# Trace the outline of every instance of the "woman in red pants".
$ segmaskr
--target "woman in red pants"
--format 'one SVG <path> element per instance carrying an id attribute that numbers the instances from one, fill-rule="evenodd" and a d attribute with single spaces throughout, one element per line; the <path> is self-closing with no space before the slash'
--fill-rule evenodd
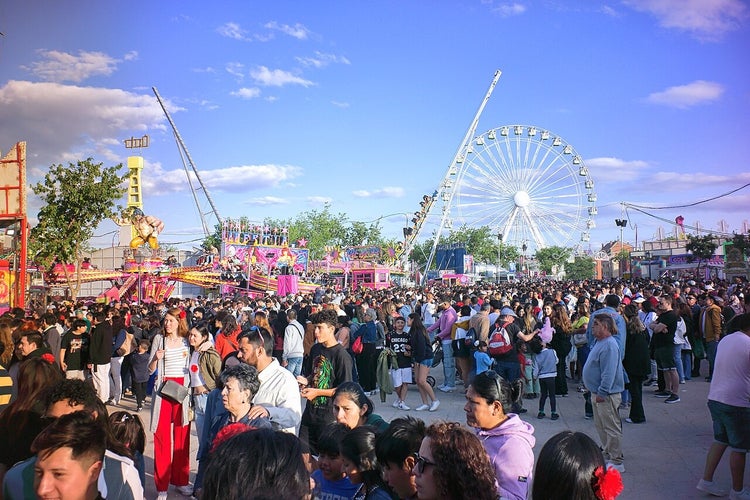
<path id="1" fill-rule="evenodd" d="M 150 429 L 154 434 L 154 477 L 159 500 L 166 499 L 170 483 L 176 486 L 179 492 L 184 495 L 191 495 L 192 489 L 189 485 L 189 454 L 190 424 L 188 415 L 190 391 L 186 391 L 187 395 L 182 401 L 178 402 L 162 396 L 154 389 Z M 163 333 L 158 333 L 153 340 L 149 365 L 151 374 L 158 369 L 158 373 L 155 388 L 161 388 L 164 381 L 172 380 L 189 388 L 188 368 L 190 357 L 187 339 L 188 327 L 184 311 L 178 308 L 173 308 L 168 310 L 163 321 Z"/>

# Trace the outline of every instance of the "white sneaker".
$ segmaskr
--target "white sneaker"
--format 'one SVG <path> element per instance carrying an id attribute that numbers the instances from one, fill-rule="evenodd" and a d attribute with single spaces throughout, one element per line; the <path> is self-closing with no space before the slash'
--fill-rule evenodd
<path id="1" fill-rule="evenodd" d="M 162 492 L 158 492 L 158 494 L 156 498 L 156 500 L 167 500 L 168 496 L 168 492 L 164 491 L 160 491 Z"/>
<path id="2" fill-rule="evenodd" d="M 736 491 L 732 490 L 729 495 L 729 499 L 732 500 L 750 500 L 750 490 L 744 487 L 742 491 Z"/>
<path id="3" fill-rule="evenodd" d="M 625 469 L 624 464 L 620 463 L 621 464 L 616 464 L 612 462 L 607 462 L 607 466 L 612 468 L 616 470 L 621 473 L 625 473 Z"/>
<path id="4" fill-rule="evenodd" d="M 435 399 L 429 407 L 429 411 L 432 412 L 436 411 L 438 408 L 440 404 L 440 401 Z"/>
<path id="5" fill-rule="evenodd" d="M 189 485 L 179 486 L 178 485 L 177 489 L 179 493 L 185 496 L 192 496 L 193 490 L 193 488 L 188 484 Z"/>
<path id="6" fill-rule="evenodd" d="M 706 481 L 701 479 L 697 485 L 696 488 L 701 491 L 708 494 L 721 497 L 726 496 L 729 492 L 719 487 L 715 482 L 711 481 Z"/>
<path id="7" fill-rule="evenodd" d="M 398 399 L 391 405 L 395 408 L 400 408 L 401 402 L 402 404 L 401 400 L 398 400 Z"/>
<path id="8" fill-rule="evenodd" d="M 438 389 L 442 391 L 445 387 L 445 384 L 440 384 L 442 385 L 437 386 L 437 390 Z"/>
<path id="9" fill-rule="evenodd" d="M 456 387 L 447 386 L 444 386 L 437 388 L 441 391 L 446 393 L 450 393 L 454 392 L 455 388 Z"/>
<path id="10" fill-rule="evenodd" d="M 431 406 L 426 404 L 423 404 L 415 408 L 415 411 L 423 411 L 428 410 L 432 407 Z"/>
<path id="11" fill-rule="evenodd" d="M 402 401 L 399 401 L 399 403 L 397 407 L 398 409 L 406 411 L 410 410 L 411 408 Z"/>

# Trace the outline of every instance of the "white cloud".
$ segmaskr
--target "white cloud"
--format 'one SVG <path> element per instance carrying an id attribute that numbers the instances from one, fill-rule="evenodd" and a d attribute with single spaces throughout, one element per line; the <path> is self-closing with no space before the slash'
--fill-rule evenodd
<path id="1" fill-rule="evenodd" d="M 320 68 L 333 64 L 341 64 L 350 65 L 351 63 L 346 57 L 333 54 L 329 54 L 316 51 L 313 57 L 297 57 L 295 58 L 302 66 Z"/>
<path id="2" fill-rule="evenodd" d="M 313 86 L 315 84 L 312 81 L 306 80 L 291 73 L 280 69 L 271 70 L 265 66 L 258 66 L 255 70 L 251 71 L 251 77 L 259 84 L 263 86 L 282 86 L 290 84 L 293 85 L 301 85 L 305 87 Z"/>
<path id="3" fill-rule="evenodd" d="M 243 87 L 238 90 L 230 93 L 231 95 L 245 99 L 251 99 L 259 97 L 261 93 L 260 89 L 256 87 L 250 88 L 245 88 Z"/>
<path id="4" fill-rule="evenodd" d="M 333 202 L 333 199 L 329 197 L 319 196 L 310 196 L 306 198 L 307 203 L 311 205 L 320 205 L 329 204 Z"/>
<path id="5" fill-rule="evenodd" d="M 350 105 L 348 102 L 332 101 L 330 103 L 337 107 L 344 109 L 346 109 L 350 107 Z"/>
<path id="6" fill-rule="evenodd" d="M 608 16 L 613 17 L 615 18 L 620 17 L 620 13 L 610 6 L 606 5 L 604 5 L 600 7 L 599 11 L 604 14 Z"/>
<path id="7" fill-rule="evenodd" d="M 638 11 L 650 13 L 658 19 L 661 26 L 686 31 L 699 39 L 707 41 L 714 41 L 719 39 L 726 33 L 740 28 L 748 16 L 748 7 L 740 0 L 624 0 L 625 4 Z"/>
<path id="8" fill-rule="evenodd" d="M 363 190 L 357 190 L 352 192 L 355 196 L 369 198 L 369 197 L 390 198 L 399 198 L 404 196 L 405 192 L 403 188 L 391 186 L 387 186 L 380 189 L 375 190 L 371 191 Z"/>
<path id="9" fill-rule="evenodd" d="M 493 7 L 492 10 L 497 13 L 504 17 L 508 17 L 522 14 L 526 11 L 526 7 L 522 4 L 518 3 L 502 3 L 498 5 Z"/>
<path id="10" fill-rule="evenodd" d="M 117 68 L 117 64 L 121 61 L 101 52 L 93 52 L 79 51 L 78 55 L 52 50 L 38 50 L 43 60 L 32 63 L 27 69 L 40 79 L 51 82 L 73 82 L 78 83 L 93 76 L 103 75 L 109 77 Z M 125 58 L 132 57 L 133 53 L 129 53 Z"/>
<path id="11" fill-rule="evenodd" d="M 114 144 L 122 152 L 122 138 L 165 130 L 165 118 L 161 108 L 152 94 L 137 94 L 117 89 L 64 85 L 56 83 L 17 81 L 10 81 L 0 88 L 0 102 L 4 116 L 14 116 L 15 120 L 0 120 L 0 137 L 4 137 L 6 142 L 25 140 L 31 145 L 28 161 L 29 170 L 36 167 L 46 170 L 51 164 L 81 159 L 80 153 L 102 152 L 111 149 Z M 168 100 L 164 103 L 173 115 L 184 109 L 174 106 Z"/>
<path id="12" fill-rule="evenodd" d="M 231 62 L 226 64 L 225 69 L 229 74 L 233 76 L 239 81 L 243 81 L 245 74 L 244 76 L 245 66 L 241 63 L 235 62 Z"/>
<path id="13" fill-rule="evenodd" d="M 231 22 L 227 22 L 217 28 L 217 32 L 222 36 L 232 39 L 240 41 L 250 41 L 246 30 L 242 29 L 238 23 Z"/>
<path id="14" fill-rule="evenodd" d="M 271 196 L 262 196 L 264 197 L 250 198 L 243 203 L 247 205 L 259 206 L 282 205 L 290 203 L 288 200 L 282 198 Z"/>
<path id="15" fill-rule="evenodd" d="M 724 88 L 720 83 L 699 80 L 694 82 L 684 85 L 670 87 L 663 91 L 652 93 L 647 97 L 647 101 L 656 104 L 685 109 L 689 107 L 713 101 L 718 100 L 724 92 Z"/>
<path id="16" fill-rule="evenodd" d="M 210 192 L 242 193 L 259 190 L 273 188 L 284 182 L 302 175 L 302 169 L 296 166 L 267 164 L 264 165 L 247 165 L 213 169 L 200 172 L 201 179 Z M 150 165 L 144 171 L 142 180 L 144 195 L 156 196 L 179 192 L 187 191 L 189 187 L 185 177 L 184 169 L 180 168 L 168 171 L 162 169 L 160 165 Z M 194 186 L 197 181 L 192 172 L 190 173 Z"/>
<path id="17" fill-rule="evenodd" d="M 123 60 L 127 61 L 138 60 L 139 55 L 137 51 L 130 51 L 123 56 Z"/>
<path id="18" fill-rule="evenodd" d="M 297 23 L 292 26 L 285 24 L 280 24 L 275 21 L 271 21 L 266 24 L 265 28 L 279 31 L 285 34 L 301 40 L 307 39 L 310 34 L 310 32 L 303 24 Z"/>
<path id="19" fill-rule="evenodd" d="M 635 179 L 642 175 L 642 172 L 650 166 L 648 162 L 641 160 L 625 160 L 613 157 L 598 157 L 585 160 L 585 164 L 589 169 L 591 175 L 596 183 L 609 184 Z"/>

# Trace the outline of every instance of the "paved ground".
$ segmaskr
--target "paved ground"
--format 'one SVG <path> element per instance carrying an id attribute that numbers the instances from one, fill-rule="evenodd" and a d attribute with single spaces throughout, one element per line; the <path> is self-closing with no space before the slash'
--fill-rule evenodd
<path id="1" fill-rule="evenodd" d="M 623 477 L 625 489 L 620 498 L 645 500 L 670 498 L 678 499 L 710 498 L 696 490 L 695 485 L 702 476 L 706 452 L 712 441 L 712 426 L 706 403 L 709 384 L 701 378 L 680 386 L 681 403 L 666 405 L 663 399 L 652 397 L 653 389 L 647 387 L 644 392 L 644 404 L 647 423 L 634 425 L 624 422 L 624 450 L 626 471 Z M 535 449 L 537 456 L 545 441 L 561 430 L 568 429 L 585 432 L 598 441 L 593 421 L 583 419 L 583 397 L 575 389 L 575 384 L 569 383 L 570 391 L 568 398 L 558 398 L 558 408 L 561 418 L 556 421 L 536 419 L 538 400 L 523 400 L 529 411 L 521 417 L 534 425 L 537 442 Z M 393 395 L 383 404 L 375 397 L 375 411 L 388 421 L 408 413 L 429 422 L 440 419 L 465 422 L 463 410 L 464 396 L 460 389 L 452 394 L 440 393 L 441 406 L 435 413 L 397 410 L 391 406 Z M 147 433 L 146 466 L 147 473 L 146 498 L 150 500 L 157 496 L 150 471 L 153 471 L 153 437 Z M 728 452 L 719 466 L 715 479 L 722 487 L 729 489 Z M 419 397 L 417 390 L 412 386 L 406 403 L 413 408 L 418 405 Z M 148 405 L 140 414 L 148 429 L 150 414 Z M 442 380 L 442 366 L 431 370 L 439 384 Z M 197 440 L 194 429 L 190 450 L 197 450 Z M 191 463 L 191 483 L 197 468 L 194 457 Z M 134 401 L 124 400 L 124 407 L 134 411 Z M 172 488 L 170 498 L 184 498 Z M 745 484 L 750 484 L 750 474 L 746 472 Z M 628 415 L 621 411 L 623 419 Z"/>

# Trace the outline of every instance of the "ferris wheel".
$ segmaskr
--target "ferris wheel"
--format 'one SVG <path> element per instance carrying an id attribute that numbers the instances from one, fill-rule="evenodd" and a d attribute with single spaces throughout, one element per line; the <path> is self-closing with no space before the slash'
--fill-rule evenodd
<path id="1" fill-rule="evenodd" d="M 594 218 L 597 212 L 594 182 L 580 155 L 560 137 L 547 130 L 532 126 L 511 125 L 496 128 L 474 138 L 456 159 L 456 175 L 443 183 L 454 182 L 452 196 L 446 196 L 444 201 L 449 202 L 450 225 L 487 226 L 493 229 L 504 243 L 531 251 L 551 246 L 567 247 L 589 240 L 589 230 L 595 226 Z"/>

